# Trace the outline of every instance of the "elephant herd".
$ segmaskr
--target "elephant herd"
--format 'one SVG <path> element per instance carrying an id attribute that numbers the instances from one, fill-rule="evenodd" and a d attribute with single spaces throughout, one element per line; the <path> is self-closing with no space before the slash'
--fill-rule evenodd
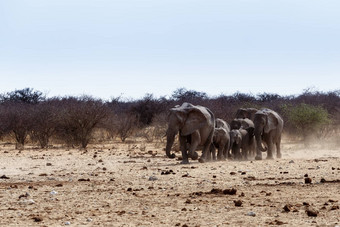
<path id="1" fill-rule="evenodd" d="M 229 124 L 225 121 L 215 117 L 213 113 L 208 108 L 188 103 L 184 103 L 180 106 L 178 105 L 170 109 L 167 133 L 166 155 L 170 158 L 175 158 L 175 154 L 171 152 L 171 148 L 174 142 L 176 136 L 178 133 L 180 149 L 182 154 L 182 163 L 185 164 L 189 163 L 189 157 L 193 160 L 199 159 L 199 162 L 204 162 L 212 160 L 223 160 L 227 159 L 240 160 L 247 160 L 252 159 L 255 155 L 255 160 L 262 160 L 262 152 L 267 152 L 267 159 L 273 159 L 273 151 L 276 150 L 277 158 L 281 158 L 280 144 L 283 127 L 283 121 L 279 114 L 272 110 L 268 109 L 240 108 L 237 112 L 234 119 Z M 200 158 L 196 150 L 202 148 L 202 154 Z"/>

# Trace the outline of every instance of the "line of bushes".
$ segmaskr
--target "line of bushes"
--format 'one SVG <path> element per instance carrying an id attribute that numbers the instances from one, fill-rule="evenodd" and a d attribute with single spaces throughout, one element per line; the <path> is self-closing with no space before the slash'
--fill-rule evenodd
<path id="1" fill-rule="evenodd" d="M 233 119 L 237 109 L 242 107 L 269 108 L 274 110 L 281 114 L 285 122 L 285 132 L 297 136 L 305 137 L 312 132 L 319 133 L 319 137 L 334 133 L 339 133 L 340 119 L 340 91 L 323 92 L 306 90 L 301 94 L 296 96 L 283 96 L 265 93 L 256 95 L 241 93 L 236 93 L 232 95 L 222 95 L 215 97 L 209 97 L 206 93 L 182 88 L 178 89 L 169 97 L 156 98 L 151 94 L 146 94 L 143 98 L 136 100 L 125 100 L 119 97 L 106 101 L 88 96 L 72 97 L 58 97 L 48 98 L 41 92 L 28 88 L 12 91 L 0 95 L 0 137 L 4 140 L 8 138 L 14 138 L 18 148 L 23 148 L 27 142 L 36 143 L 46 149 L 52 139 L 63 143 L 69 146 L 76 146 L 85 148 L 95 136 L 95 129 L 103 130 L 111 137 L 118 137 L 123 141 L 137 131 L 145 130 L 140 134 L 150 142 L 154 136 L 160 139 L 164 136 L 167 122 L 168 110 L 175 105 L 187 102 L 208 107 L 215 113 L 216 117 L 221 118 L 229 122 Z"/>

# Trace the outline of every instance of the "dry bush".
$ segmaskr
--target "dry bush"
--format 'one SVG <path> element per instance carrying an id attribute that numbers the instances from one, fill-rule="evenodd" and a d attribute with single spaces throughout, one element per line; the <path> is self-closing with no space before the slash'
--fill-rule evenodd
<path id="1" fill-rule="evenodd" d="M 9 103 L 2 104 L 0 110 L 0 125 L 1 131 L 3 135 L 9 134 L 13 135 L 16 141 L 16 148 L 23 149 L 25 144 L 27 141 L 28 136 L 31 131 L 33 127 L 34 122 L 32 120 L 32 105 L 23 103 L 19 103 L 7 102 Z"/>
<path id="2" fill-rule="evenodd" d="M 56 129 L 57 134 L 59 138 L 60 138 L 69 145 L 79 145 L 83 148 L 87 148 L 86 147 L 92 138 L 92 134 L 94 130 L 108 115 L 108 110 L 104 103 L 100 100 L 95 99 L 87 96 L 85 96 L 78 98 L 74 98 L 74 97 L 62 99 L 60 102 L 60 108 L 58 112 L 58 123 Z"/>
<path id="3" fill-rule="evenodd" d="M 138 127 L 138 119 L 135 115 L 131 114 L 120 114 L 114 118 L 113 126 L 115 130 L 116 135 L 118 135 L 122 142 L 123 142 L 135 132 Z"/>

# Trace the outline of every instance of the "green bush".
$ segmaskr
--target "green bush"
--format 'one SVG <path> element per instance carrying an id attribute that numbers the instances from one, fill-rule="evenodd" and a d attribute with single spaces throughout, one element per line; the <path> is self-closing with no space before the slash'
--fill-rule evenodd
<path id="1" fill-rule="evenodd" d="M 302 103 L 295 106 L 284 106 L 283 109 L 287 117 L 289 122 L 298 132 L 298 133 L 302 134 L 305 143 L 307 146 L 309 142 L 308 139 L 324 126 L 330 123 L 330 121 L 327 110 L 326 110 L 320 106 L 315 106 Z"/>

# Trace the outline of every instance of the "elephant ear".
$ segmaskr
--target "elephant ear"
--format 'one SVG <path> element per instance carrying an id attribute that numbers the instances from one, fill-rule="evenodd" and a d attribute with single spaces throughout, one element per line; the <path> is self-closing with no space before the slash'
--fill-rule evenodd
<path id="1" fill-rule="evenodd" d="M 171 108 L 170 111 L 170 113 L 175 115 L 177 118 L 181 126 L 182 125 L 183 125 L 186 120 L 187 116 L 186 112 L 176 106 L 175 108 Z"/>
<path id="2" fill-rule="evenodd" d="M 208 119 L 207 118 L 202 112 L 199 108 L 194 107 L 192 108 L 186 108 L 182 111 L 186 113 L 186 117 L 187 116 L 183 126 L 181 129 L 181 135 L 186 136 L 191 134 L 206 124 L 207 124 Z"/>
<path id="3" fill-rule="evenodd" d="M 276 128 L 278 124 L 278 120 L 274 114 L 270 112 L 268 114 L 267 112 L 266 120 L 266 124 L 264 128 L 264 132 L 267 133 L 268 133 L 272 130 Z"/>

